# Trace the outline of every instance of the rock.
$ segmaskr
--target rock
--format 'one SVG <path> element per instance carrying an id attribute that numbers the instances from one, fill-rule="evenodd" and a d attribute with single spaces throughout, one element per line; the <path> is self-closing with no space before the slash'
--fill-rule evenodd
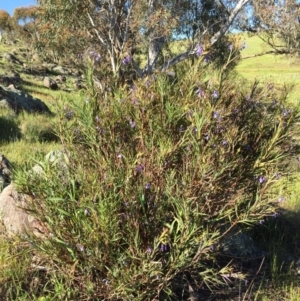
<path id="1" fill-rule="evenodd" d="M 8 53 L 4 53 L 3 56 L 4 60 L 9 61 L 7 62 L 12 62 L 16 61 L 16 57 L 12 54 Z"/>
<path id="2" fill-rule="evenodd" d="M 13 70 L 10 76 L 14 79 L 18 79 L 21 80 L 21 77 L 19 73 L 14 71 Z"/>
<path id="3" fill-rule="evenodd" d="M 25 64 L 23 64 L 23 72 L 28 73 L 26 74 L 37 75 L 42 75 L 44 76 L 50 72 L 48 68 L 44 66 L 40 65 L 31 65 L 29 66 Z"/>
<path id="4" fill-rule="evenodd" d="M 39 54 L 34 53 L 32 56 L 32 60 L 35 61 L 39 61 L 40 59 L 38 55 Z"/>
<path id="5" fill-rule="evenodd" d="M 69 71 L 63 67 L 61 66 L 57 66 L 53 68 L 52 71 L 58 74 L 63 75 L 68 75 L 69 73 Z"/>
<path id="6" fill-rule="evenodd" d="M 11 53 L 4 53 L 3 56 L 4 60 L 8 62 L 14 63 L 21 64 L 20 60 L 13 54 Z"/>
<path id="7" fill-rule="evenodd" d="M 36 164 L 32 169 L 34 175 L 35 175 L 45 178 L 46 176 L 46 175 L 43 169 L 40 165 Z"/>
<path id="8" fill-rule="evenodd" d="M 251 237 L 247 234 L 238 229 L 235 229 L 225 235 L 220 244 L 220 248 L 221 254 L 229 257 L 242 259 L 246 260 L 250 260 L 254 258 L 259 258 L 265 256 L 266 254 L 265 252 L 257 247 Z"/>
<path id="9" fill-rule="evenodd" d="M 66 77 L 62 75 L 58 75 L 55 79 L 56 82 L 59 83 L 65 83 L 66 81 Z"/>
<path id="10" fill-rule="evenodd" d="M 48 69 L 49 70 L 51 70 L 58 65 L 54 64 L 56 63 L 51 63 L 43 62 L 42 65 L 44 67 Z"/>
<path id="11" fill-rule="evenodd" d="M 83 86 L 81 82 L 82 81 L 76 81 L 74 84 L 74 88 L 75 90 L 79 90 L 83 88 Z"/>
<path id="12" fill-rule="evenodd" d="M 8 86 L 12 84 L 15 85 L 17 85 L 22 82 L 21 81 L 20 75 L 16 73 L 15 75 L 15 73 L 10 76 L 2 75 L 0 75 L 0 84 L 4 86 Z"/>
<path id="13" fill-rule="evenodd" d="M 46 235 L 47 231 L 45 227 L 41 222 L 31 215 L 26 212 L 26 208 L 28 203 L 25 195 L 20 194 L 17 192 L 12 184 L 11 184 L 5 188 L 0 195 L 0 221 L 2 222 L 4 229 L 6 235 L 11 236 L 21 234 L 33 234 L 39 237 L 43 237 Z"/>
<path id="14" fill-rule="evenodd" d="M 49 77 L 45 77 L 43 81 L 45 87 L 46 85 L 46 87 L 51 89 L 53 90 L 57 90 L 58 88 L 58 86 L 55 80 L 54 80 Z"/>
<path id="15" fill-rule="evenodd" d="M 11 165 L 7 158 L 4 155 L 0 154 L 0 192 L 1 192 L 3 188 L 7 186 L 10 182 L 10 177 L 11 173 L 10 168 L 11 170 Z"/>
<path id="16" fill-rule="evenodd" d="M 15 113 L 19 113 L 23 110 L 27 112 L 31 113 L 35 112 L 42 113 L 52 114 L 46 104 L 39 99 L 25 93 L 15 88 L 14 86 L 4 87 L 0 85 L 0 107 L 6 107 L 12 109 Z"/>

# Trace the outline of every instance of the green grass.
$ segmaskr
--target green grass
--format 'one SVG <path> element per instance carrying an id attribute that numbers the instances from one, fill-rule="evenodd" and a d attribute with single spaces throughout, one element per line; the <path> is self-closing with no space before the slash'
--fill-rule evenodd
<path id="1" fill-rule="evenodd" d="M 251 37 L 244 35 L 241 37 L 246 41 L 247 47 L 242 53 L 243 60 L 239 64 L 236 69 L 241 76 L 251 81 L 259 80 L 262 83 L 270 83 L 276 85 L 286 86 L 292 88 L 287 100 L 295 104 L 299 104 L 300 100 L 300 86 L 299 82 L 300 68 L 300 59 L 296 57 L 292 57 L 285 55 L 277 55 L 269 54 L 261 56 L 251 57 L 252 56 L 272 49 L 267 44 L 257 37 Z M 300 177 L 299 168 L 299 162 L 294 159 L 290 165 L 290 171 L 286 170 L 292 173 L 285 185 L 284 199 L 281 205 L 286 212 L 286 217 L 297 229 L 300 225 L 299 218 L 300 209 L 299 184 Z M 272 300 L 291 300 L 300 301 L 299 282 L 296 276 L 291 282 L 284 283 L 286 278 L 284 277 L 278 282 L 271 282 L 274 289 L 267 290 L 263 284 L 256 293 L 254 300 L 259 300 L 263 301 Z M 277 273 L 280 279 L 280 272 Z M 295 137 L 298 141 L 300 137 Z"/>
<path id="2" fill-rule="evenodd" d="M 241 76 L 251 81 L 258 80 L 263 83 L 273 83 L 275 84 L 293 86 L 293 90 L 289 96 L 289 101 L 296 103 L 300 102 L 300 87 L 299 83 L 300 67 L 300 58 L 290 57 L 286 55 L 277 55 L 269 54 L 261 56 L 247 58 L 247 57 L 267 51 L 272 49 L 263 41 L 257 37 L 248 37 L 243 35 L 242 39 L 244 39 L 247 46 L 242 52 L 242 57 L 245 57 L 237 67 L 236 69 Z"/>

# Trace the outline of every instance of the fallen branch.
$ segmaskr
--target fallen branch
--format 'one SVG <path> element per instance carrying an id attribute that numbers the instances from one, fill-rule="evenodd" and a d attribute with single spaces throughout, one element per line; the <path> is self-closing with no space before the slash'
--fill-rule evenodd
<path id="1" fill-rule="evenodd" d="M 263 52 L 256 54 L 243 57 L 242 58 L 243 60 L 246 59 L 257 57 L 269 54 L 277 54 L 275 55 L 282 54 L 291 54 L 292 52 L 285 49 L 286 50 L 271 50 Z"/>

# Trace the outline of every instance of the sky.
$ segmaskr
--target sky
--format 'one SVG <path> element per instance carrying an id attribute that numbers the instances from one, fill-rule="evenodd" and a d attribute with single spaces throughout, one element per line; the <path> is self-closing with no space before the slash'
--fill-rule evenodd
<path id="1" fill-rule="evenodd" d="M 7 11 L 12 17 L 15 8 L 25 6 L 36 5 L 36 4 L 35 0 L 0 0 L 0 10 L 3 10 Z"/>

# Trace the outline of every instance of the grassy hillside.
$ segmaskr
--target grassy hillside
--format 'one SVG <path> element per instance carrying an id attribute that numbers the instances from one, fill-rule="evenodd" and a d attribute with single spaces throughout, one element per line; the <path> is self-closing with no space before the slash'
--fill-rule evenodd
<path id="1" fill-rule="evenodd" d="M 0 153 L 5 155 L 13 165 L 19 166 L 23 164 L 37 153 L 48 153 L 48 152 L 62 147 L 58 142 L 59 141 L 43 139 L 42 135 L 53 132 L 54 126 L 57 122 L 57 114 L 58 107 L 62 107 L 62 99 L 67 99 L 68 97 L 75 98 L 79 95 L 79 92 L 73 92 L 71 97 L 67 92 L 60 89 L 56 91 L 48 88 L 44 86 L 43 81 L 45 74 L 33 70 L 39 70 L 43 63 L 37 59 L 32 59 L 32 55 L 29 50 L 24 47 L 19 41 L 13 45 L 7 45 L 0 42 L 0 75 L 9 76 L 14 73 L 19 74 L 21 81 L 16 87 L 26 93 L 42 100 L 54 114 L 50 116 L 35 114 L 22 113 L 17 115 L 13 111 L 0 106 Z M 6 53 L 12 54 L 20 61 L 16 63 L 6 60 L 4 57 Z M 70 77 L 67 77 L 66 85 L 73 86 Z M 48 75 L 54 79 L 55 74 Z M 8 128 L 10 128 L 10 133 L 9 133 Z"/>
<path id="2" fill-rule="evenodd" d="M 293 89 L 289 97 L 290 100 L 298 103 L 300 100 L 300 86 L 299 82 L 300 76 L 300 58 L 290 57 L 286 55 L 277 55 L 269 54 L 260 56 L 250 57 L 272 49 L 267 44 L 258 37 L 255 36 L 251 37 L 244 35 L 243 37 L 245 40 L 247 47 L 243 50 L 242 55 L 243 59 L 237 68 L 238 73 L 250 81 L 258 80 L 265 83 L 271 83 L 283 85 L 285 84 Z"/>

